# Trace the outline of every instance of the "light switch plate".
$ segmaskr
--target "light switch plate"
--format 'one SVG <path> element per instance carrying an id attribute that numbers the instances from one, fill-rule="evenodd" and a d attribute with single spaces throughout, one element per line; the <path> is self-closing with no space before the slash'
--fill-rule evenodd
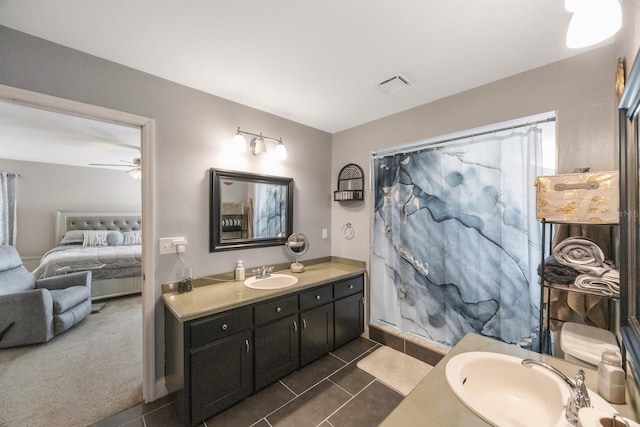
<path id="1" fill-rule="evenodd" d="M 328 237 L 328 230 L 326 229 L 322 229 L 322 239 L 327 239 Z"/>

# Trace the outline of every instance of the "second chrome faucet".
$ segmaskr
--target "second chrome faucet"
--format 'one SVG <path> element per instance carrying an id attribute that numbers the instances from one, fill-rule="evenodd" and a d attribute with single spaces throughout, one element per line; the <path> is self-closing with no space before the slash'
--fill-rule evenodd
<path id="1" fill-rule="evenodd" d="M 584 382 L 585 380 L 585 372 L 581 369 L 578 370 L 573 381 L 563 373 L 554 367 L 544 362 L 531 359 L 524 359 L 521 365 L 530 367 L 534 365 L 540 366 L 550 371 L 562 379 L 565 384 L 569 387 L 571 394 L 568 400 L 566 408 L 566 418 L 571 424 L 576 425 L 578 421 L 578 410 L 584 407 L 591 407 L 591 400 L 589 396 L 588 390 Z"/>

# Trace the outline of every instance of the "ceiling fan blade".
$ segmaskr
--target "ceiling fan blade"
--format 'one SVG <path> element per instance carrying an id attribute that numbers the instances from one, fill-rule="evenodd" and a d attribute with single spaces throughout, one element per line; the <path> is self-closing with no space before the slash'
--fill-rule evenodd
<path id="1" fill-rule="evenodd" d="M 130 167 L 128 168 L 136 167 L 136 165 L 134 164 L 107 164 L 93 163 L 88 164 L 91 166 L 101 166 L 120 167 Z"/>
<path id="2" fill-rule="evenodd" d="M 141 163 L 141 159 L 139 158 L 135 158 L 131 161 L 119 160 L 123 163 L 115 164 L 90 163 L 89 165 L 92 166 L 99 166 L 120 167 L 124 167 L 133 168 L 140 167 Z"/>

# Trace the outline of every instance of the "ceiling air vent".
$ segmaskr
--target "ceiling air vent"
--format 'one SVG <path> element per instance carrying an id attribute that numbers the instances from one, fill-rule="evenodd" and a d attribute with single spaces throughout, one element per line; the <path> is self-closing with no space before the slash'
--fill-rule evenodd
<path id="1" fill-rule="evenodd" d="M 386 93 L 393 93 L 398 91 L 406 87 L 411 84 L 406 78 L 398 74 L 383 81 L 378 84 L 378 87 Z"/>

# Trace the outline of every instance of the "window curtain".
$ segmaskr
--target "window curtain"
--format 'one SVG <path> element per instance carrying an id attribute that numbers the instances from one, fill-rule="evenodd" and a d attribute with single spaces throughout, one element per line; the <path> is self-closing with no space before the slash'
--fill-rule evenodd
<path id="1" fill-rule="evenodd" d="M 254 187 L 254 231 L 254 237 L 259 238 L 273 238 L 278 236 L 286 231 L 286 189 L 283 185 L 261 184 Z"/>
<path id="2" fill-rule="evenodd" d="M 17 181 L 18 175 L 13 173 L 0 172 L 0 245 L 7 245 L 16 246 L 17 217 L 16 213 L 17 209 Z"/>
<path id="3" fill-rule="evenodd" d="M 423 148 L 418 151 L 373 156 L 374 191 L 371 274 L 371 321 L 396 326 L 401 332 L 417 334 L 433 341 L 453 346 L 469 331 L 527 348 L 536 347 L 539 333 L 539 287 L 536 270 L 539 263 L 541 229 L 535 218 L 535 178 L 542 173 L 541 150 L 541 131 L 535 127 L 524 127 L 478 139 Z"/>

